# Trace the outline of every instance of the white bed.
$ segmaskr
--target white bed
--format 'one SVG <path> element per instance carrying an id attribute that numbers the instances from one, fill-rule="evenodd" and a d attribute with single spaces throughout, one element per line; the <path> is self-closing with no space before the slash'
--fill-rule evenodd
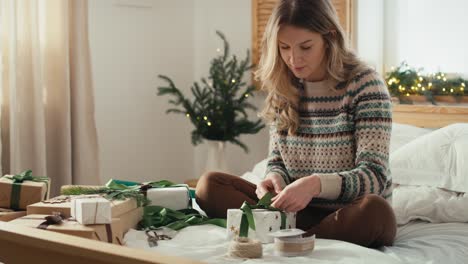
<path id="1" fill-rule="evenodd" d="M 289 263 L 293 264 L 300 263 L 346 263 L 350 264 L 357 263 L 422 263 L 426 264 L 445 263 L 467 263 L 468 255 L 466 251 L 468 247 L 468 223 L 447 223 L 435 224 L 423 222 L 412 222 L 399 228 L 394 246 L 383 248 L 379 250 L 370 249 L 345 242 L 333 240 L 317 239 L 314 251 L 309 256 L 288 258 L 275 256 L 273 250 L 273 244 L 264 244 L 263 259 L 249 260 L 233 259 L 225 256 L 229 243 L 226 238 L 225 229 L 211 225 L 207 225 L 187 228 L 180 231 L 172 241 L 161 241 L 157 247 L 149 248 L 146 240 L 146 236 L 142 231 L 130 230 L 125 237 L 127 246 L 134 248 L 141 248 L 173 256 L 181 256 L 210 263 Z"/>

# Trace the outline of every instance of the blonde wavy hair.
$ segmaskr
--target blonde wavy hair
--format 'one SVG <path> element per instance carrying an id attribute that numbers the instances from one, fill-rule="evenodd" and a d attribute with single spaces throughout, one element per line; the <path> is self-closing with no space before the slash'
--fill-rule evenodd
<path id="1" fill-rule="evenodd" d="M 280 0 L 274 9 L 267 24 L 262 41 L 261 49 L 262 53 L 258 67 L 254 78 L 262 84 L 262 89 L 268 93 L 264 108 L 259 115 L 270 124 L 275 124 L 278 130 L 287 130 L 289 134 L 295 134 L 299 124 L 298 108 L 300 95 L 299 89 L 302 85 L 299 79 L 294 76 L 281 57 L 278 45 L 278 31 L 282 25 L 289 25 L 309 30 L 321 34 L 324 40 L 326 51 L 325 58 L 326 62 L 326 79 L 339 83 L 348 82 L 359 73 L 369 69 L 367 65 L 360 60 L 353 51 L 349 50 L 344 31 L 341 26 L 335 9 L 329 0 Z"/>

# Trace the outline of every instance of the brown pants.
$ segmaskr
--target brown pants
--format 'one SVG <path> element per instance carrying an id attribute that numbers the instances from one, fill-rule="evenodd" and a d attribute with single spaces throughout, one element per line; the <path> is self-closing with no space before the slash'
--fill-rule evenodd
<path id="1" fill-rule="evenodd" d="M 345 241 L 368 247 L 374 247 L 389 246 L 393 244 L 396 232 L 396 222 L 393 210 L 389 204 L 384 199 L 379 196 L 371 194 L 362 196 L 343 208 L 336 210 L 323 209 L 312 207 L 308 207 L 298 212 L 296 227 L 305 230 L 309 236 L 315 234 L 317 238 L 333 239 Z M 245 200 L 251 204 L 255 204 L 259 201 L 255 193 L 256 185 L 244 180 L 239 177 L 219 172 L 208 172 L 199 179 L 196 190 L 196 200 L 200 207 L 206 212 L 209 217 L 222 218 L 226 218 L 227 214 L 227 209 L 234 208 L 239 208 Z"/>

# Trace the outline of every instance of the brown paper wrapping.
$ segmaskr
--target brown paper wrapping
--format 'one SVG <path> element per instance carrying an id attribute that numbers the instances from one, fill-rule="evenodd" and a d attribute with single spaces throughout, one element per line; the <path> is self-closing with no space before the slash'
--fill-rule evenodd
<path id="1" fill-rule="evenodd" d="M 123 233 L 123 234 L 127 233 L 129 229 L 136 229 L 138 223 L 142 220 L 143 216 L 143 207 L 138 207 L 140 208 L 134 209 L 132 210 L 119 216 Z"/>
<path id="2" fill-rule="evenodd" d="M 60 233 L 81 237 L 100 241 L 104 242 L 108 242 L 108 234 L 106 230 L 106 225 L 102 224 L 94 225 L 82 225 L 75 221 L 64 220 L 62 224 L 58 225 L 48 225 L 47 230 Z M 42 223 L 44 222 L 47 215 L 42 215 L 32 214 L 34 215 L 29 215 L 10 221 L 10 223 L 29 227 L 36 228 Z M 111 228 L 112 238 L 111 236 L 112 243 L 122 245 L 123 238 L 123 234 L 121 226 L 120 219 L 116 218 L 112 219 Z"/>
<path id="3" fill-rule="evenodd" d="M 0 221 L 6 222 L 22 217 L 26 215 L 26 211 L 4 211 L 0 210 Z"/>
<path id="4" fill-rule="evenodd" d="M 46 199 L 47 189 L 47 184 L 43 182 L 25 181 L 21 185 L 20 197 L 19 204 L 19 209 L 24 210 L 26 209 L 28 205 L 36 203 L 42 201 Z M 13 180 L 9 179 L 5 177 L 0 177 L 0 208 L 10 208 L 12 187 Z"/>
<path id="5" fill-rule="evenodd" d="M 61 213 L 67 218 L 71 217 L 71 203 L 70 201 L 58 203 L 51 203 L 47 201 L 59 201 L 66 198 L 66 196 L 60 196 L 49 200 L 42 202 L 37 203 L 27 206 L 27 214 L 43 214 L 50 215 L 54 213 Z M 112 218 L 118 218 L 122 215 L 137 208 L 137 203 L 135 199 L 127 199 L 125 200 L 115 200 L 111 201 Z"/>

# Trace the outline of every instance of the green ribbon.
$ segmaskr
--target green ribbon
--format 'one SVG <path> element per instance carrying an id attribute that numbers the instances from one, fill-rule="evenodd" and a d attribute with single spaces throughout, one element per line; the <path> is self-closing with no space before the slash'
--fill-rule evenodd
<path id="1" fill-rule="evenodd" d="M 255 223 L 252 210 L 255 209 L 265 209 L 271 211 L 279 211 L 281 216 L 281 225 L 280 229 L 286 229 L 286 214 L 282 211 L 276 208 L 271 207 L 272 199 L 274 195 L 273 193 L 267 193 L 262 197 L 256 205 L 252 205 L 246 202 L 243 203 L 240 209 L 242 210 L 242 215 L 241 222 L 239 230 L 239 237 L 248 237 L 248 232 L 249 228 L 255 231 L 256 230 Z"/>
<path id="2" fill-rule="evenodd" d="M 12 186 L 11 199 L 10 204 L 10 208 L 14 210 L 19 210 L 19 204 L 21 193 L 21 187 L 24 181 L 27 181 L 42 182 L 46 183 L 46 192 L 44 198 L 47 197 L 48 191 L 49 178 L 47 177 L 32 176 L 32 170 L 27 170 L 19 174 L 12 176 L 6 176 L 5 178 L 9 179 L 13 181 Z"/>
<path id="3" fill-rule="evenodd" d="M 118 180 L 111 179 L 107 182 L 105 186 L 108 190 L 107 191 L 107 195 L 104 197 L 110 200 L 122 200 L 128 198 L 135 198 L 137 202 L 137 207 L 145 206 L 149 203 L 146 197 L 140 192 L 141 184 L 137 183 Z"/>
<path id="4" fill-rule="evenodd" d="M 159 206 L 145 206 L 144 211 L 143 220 L 139 224 L 139 229 L 155 229 L 160 227 L 165 226 L 174 230 L 179 230 L 188 226 L 196 225 L 211 224 L 226 228 L 226 220 L 217 218 L 209 218 L 200 214 L 197 210 L 191 209 L 173 210 Z"/>
<path id="5" fill-rule="evenodd" d="M 120 184 L 127 186 L 131 186 L 140 185 L 141 183 L 131 181 L 117 180 L 113 179 L 112 181 L 115 183 Z"/>

